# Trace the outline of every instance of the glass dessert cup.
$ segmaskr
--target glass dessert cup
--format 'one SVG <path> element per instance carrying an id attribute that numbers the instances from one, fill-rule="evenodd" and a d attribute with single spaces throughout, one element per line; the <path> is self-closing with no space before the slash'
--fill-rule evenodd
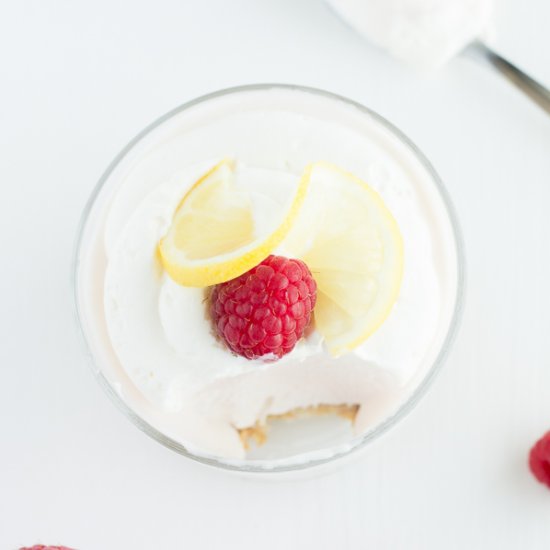
<path id="1" fill-rule="evenodd" d="M 239 87 L 213 93 L 182 105 L 159 119 L 134 138 L 112 162 L 96 186 L 85 208 L 78 233 L 74 264 L 74 290 L 78 324 L 90 364 L 98 381 L 121 411 L 140 429 L 167 447 L 183 455 L 208 465 L 241 472 L 262 472 L 269 473 L 299 470 L 329 463 L 362 449 L 394 425 L 409 412 L 424 393 L 447 356 L 456 332 L 463 301 L 464 279 L 464 259 L 460 233 L 453 207 L 440 179 L 428 161 L 410 140 L 383 118 L 360 104 L 324 91 L 297 86 L 264 84 Z M 154 146 L 169 142 L 177 132 L 183 116 L 191 116 L 184 124 L 191 126 L 197 122 L 191 117 L 199 109 L 208 110 L 220 100 L 241 100 L 256 94 L 288 94 L 297 93 L 302 101 L 313 104 L 319 102 L 345 109 L 347 116 L 374 126 L 401 148 L 409 163 L 422 174 L 448 235 L 444 244 L 448 260 L 445 269 L 446 277 L 451 280 L 447 300 L 447 312 L 436 344 L 426 365 L 412 378 L 400 399 L 364 432 L 334 444 L 329 438 L 319 444 L 320 432 L 331 429 L 322 419 L 312 438 L 318 442 L 314 453 L 301 452 L 286 454 L 279 451 L 272 458 L 264 452 L 244 459 L 231 459 L 202 452 L 165 434 L 163 413 L 152 404 L 145 402 L 141 393 L 118 362 L 111 346 L 109 334 L 104 322 L 102 300 L 106 263 L 101 243 L 108 211 L 124 175 L 146 155 L 155 155 Z M 376 165 L 369 172 L 375 180 L 380 175 L 380 167 Z M 341 409 L 344 415 L 349 415 L 353 406 Z M 254 437 L 250 432 L 244 432 L 246 438 Z M 337 406 L 329 412 L 339 412 Z"/>

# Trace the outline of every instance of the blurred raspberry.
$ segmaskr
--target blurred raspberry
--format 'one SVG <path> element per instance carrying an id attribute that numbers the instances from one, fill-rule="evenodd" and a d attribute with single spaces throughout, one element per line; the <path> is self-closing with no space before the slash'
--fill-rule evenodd
<path id="1" fill-rule="evenodd" d="M 546 485 L 550 488 L 550 430 L 534 445 L 530 452 L 529 459 L 529 466 L 533 474 L 538 481 Z"/>
<path id="2" fill-rule="evenodd" d="M 316 284 L 309 269 L 303 261 L 271 255 L 258 265 L 238 278 L 215 286 L 210 297 L 211 316 L 218 334 L 232 351 L 249 359 L 272 355 L 279 358 L 292 350 L 310 323 L 312 313 L 316 300 Z"/>

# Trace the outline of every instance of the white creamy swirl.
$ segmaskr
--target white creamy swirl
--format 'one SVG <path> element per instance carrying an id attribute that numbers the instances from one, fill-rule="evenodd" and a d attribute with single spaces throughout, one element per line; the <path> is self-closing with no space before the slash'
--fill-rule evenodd
<path id="1" fill-rule="evenodd" d="M 268 415 L 320 404 L 360 404 L 360 410 L 355 426 L 355 435 L 372 428 L 393 411 L 417 385 L 431 364 L 446 333 L 454 301 L 454 250 L 447 245 L 453 239 L 446 214 L 428 173 L 394 135 L 382 128 L 379 122 L 337 102 L 295 91 L 250 92 L 244 104 L 233 97 L 217 100 L 211 106 L 182 114 L 154 144 L 130 164 L 118 185 L 104 225 L 107 265 L 104 283 L 104 320 L 119 365 L 114 365 L 108 376 L 124 398 L 131 394 L 127 379 L 136 387 L 144 402 L 132 397 L 134 405 L 157 428 L 197 453 L 234 459 L 246 457 L 236 429 L 247 427 Z M 400 297 L 393 311 L 381 328 L 354 352 L 334 361 L 325 351 L 315 335 L 278 362 L 264 363 L 234 356 L 213 337 L 205 312 L 203 290 L 176 285 L 162 270 L 156 256 L 157 244 L 171 223 L 173 211 L 187 189 L 220 158 L 230 155 L 241 161 L 241 182 L 252 195 L 256 223 L 275 224 L 277 210 L 307 164 L 322 159 L 339 165 L 367 181 L 380 193 L 401 227 L 405 249 L 405 270 Z M 350 440 L 352 433 L 324 440 L 326 445 Z M 284 253 L 284 244 L 276 253 Z"/>

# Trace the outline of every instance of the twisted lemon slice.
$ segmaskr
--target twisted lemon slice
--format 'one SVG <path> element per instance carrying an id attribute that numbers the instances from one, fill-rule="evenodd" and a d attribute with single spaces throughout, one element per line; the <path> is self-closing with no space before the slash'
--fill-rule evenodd
<path id="1" fill-rule="evenodd" d="M 403 247 L 402 238 L 396 222 L 379 195 L 365 183 L 353 175 L 327 163 L 316 163 L 307 168 L 303 178 L 310 182 L 305 202 L 298 219 L 284 244 L 286 250 L 307 263 L 318 285 L 318 297 L 314 312 L 316 329 L 323 335 L 331 354 L 337 355 L 355 348 L 377 330 L 390 313 L 399 293 L 403 270 Z"/>
<path id="2" fill-rule="evenodd" d="M 261 262 L 281 243 L 294 223 L 306 194 L 309 178 L 302 177 L 293 191 L 293 195 L 282 209 L 279 224 L 266 234 L 257 234 L 260 229 L 255 222 L 250 196 L 235 184 L 235 164 L 231 159 L 225 159 L 216 165 L 196 182 L 185 195 L 176 209 L 171 226 L 159 244 L 160 258 L 165 269 L 172 279 L 183 286 L 204 287 L 227 281 L 241 275 Z"/>

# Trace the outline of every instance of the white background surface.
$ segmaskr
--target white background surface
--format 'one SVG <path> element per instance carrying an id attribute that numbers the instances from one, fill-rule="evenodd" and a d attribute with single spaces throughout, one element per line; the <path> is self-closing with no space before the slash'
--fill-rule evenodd
<path id="1" fill-rule="evenodd" d="M 35 543 L 64 544 L 83 550 L 160 550 L 176 548 L 273 549 L 548 549 L 550 545 L 550 492 L 532 480 L 525 464 L 530 444 L 550 427 L 550 119 L 497 76 L 468 60 L 459 59 L 432 76 L 419 76 L 385 57 L 347 29 L 319 0 L 256 0 L 43 2 L 2 2 L 0 17 L 0 249 L 3 255 L 0 273 L 0 548 L 8 550 Z M 70 259 L 79 213 L 103 169 L 134 134 L 162 113 L 195 96 L 228 86 L 263 81 L 291 82 L 325 88 L 364 103 L 400 126 L 434 162 L 455 200 L 464 231 L 468 260 L 468 300 L 461 331 L 449 360 L 433 387 L 413 413 L 357 460 L 327 476 L 293 481 L 245 480 L 198 465 L 167 450 L 137 430 L 113 406 L 92 377 L 79 347 L 71 308 Z M 496 17 L 499 49 L 550 85 L 550 3 L 545 0 L 500 0 Z"/>

